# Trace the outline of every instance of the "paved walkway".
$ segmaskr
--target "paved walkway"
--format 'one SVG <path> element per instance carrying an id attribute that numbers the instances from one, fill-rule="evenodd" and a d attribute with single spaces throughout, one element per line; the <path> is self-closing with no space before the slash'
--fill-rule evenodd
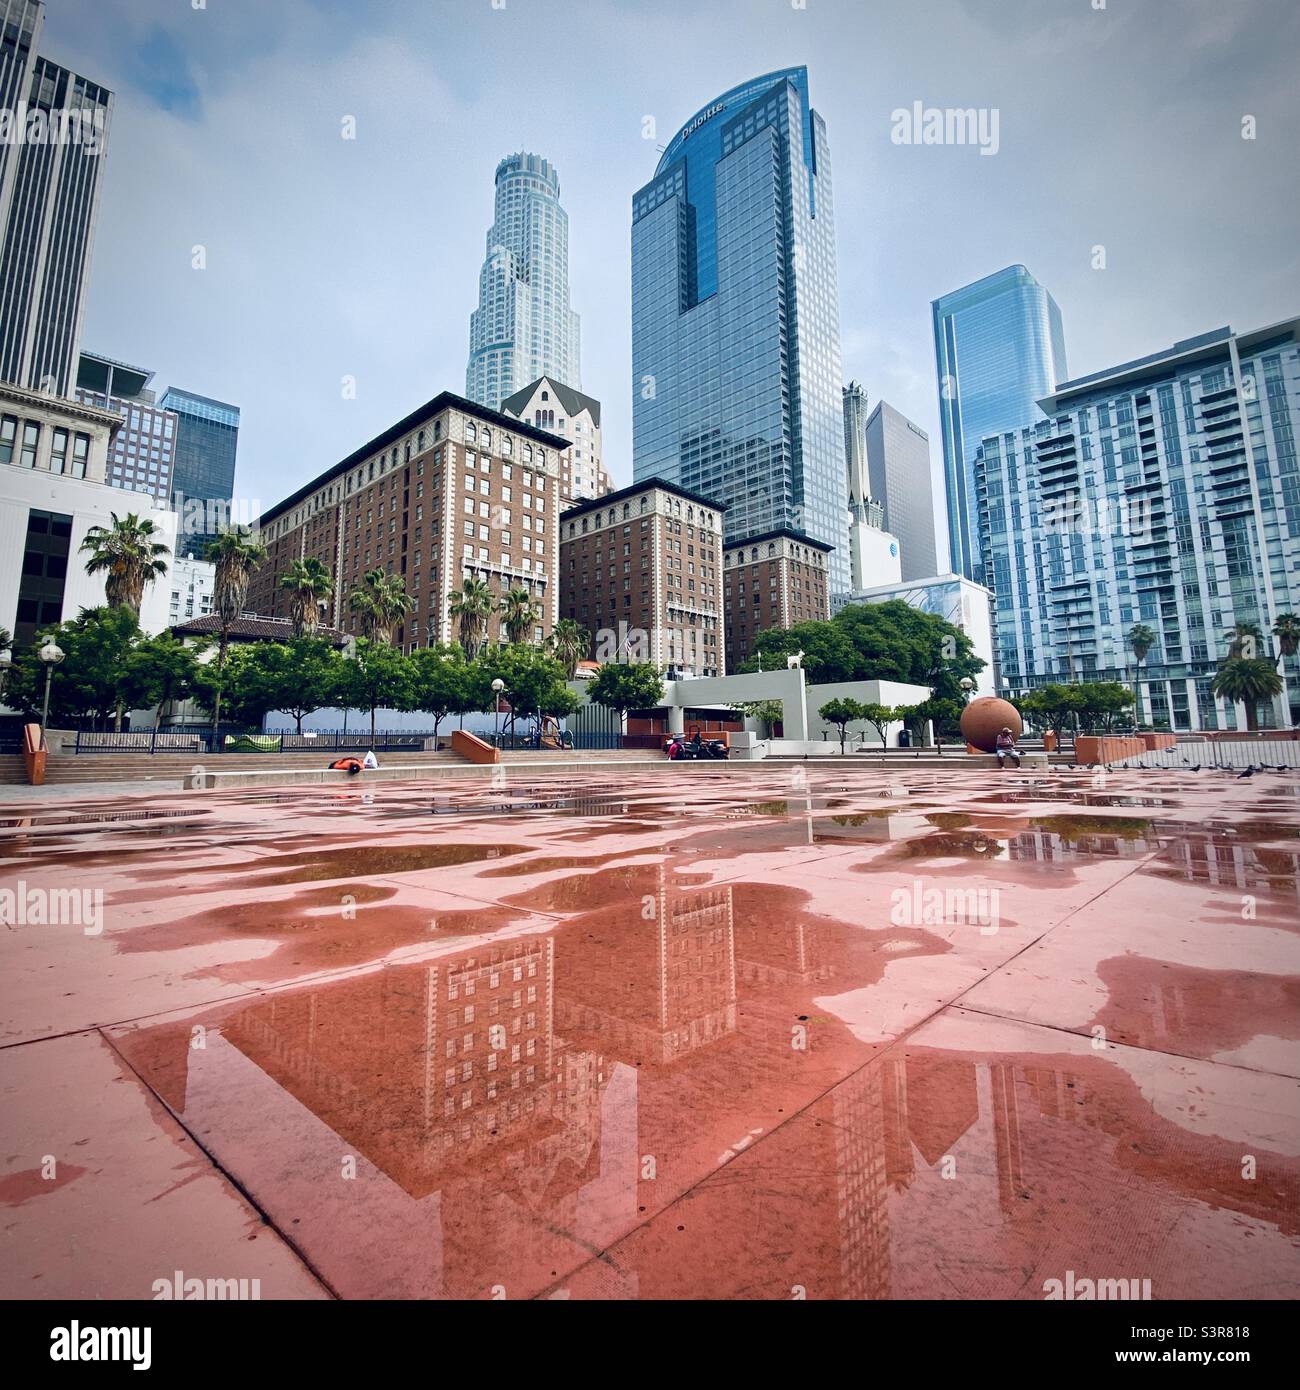
<path id="1" fill-rule="evenodd" d="M 0 1297 L 150 1298 L 163 1278 L 256 1279 L 261 1297 L 1042 1298 L 1054 1279 L 1149 1279 L 1151 1298 L 1279 1299 L 1300 1296 L 1300 781 L 1295 774 L 882 771 L 877 777 L 799 765 L 736 777 L 722 767 L 679 780 L 629 769 L 539 781 L 511 770 L 503 785 L 408 783 L 174 794 L 117 787 L 35 804 L 1 787 L 0 1096 L 7 1131 L 0 1176 L 6 1235 Z"/>

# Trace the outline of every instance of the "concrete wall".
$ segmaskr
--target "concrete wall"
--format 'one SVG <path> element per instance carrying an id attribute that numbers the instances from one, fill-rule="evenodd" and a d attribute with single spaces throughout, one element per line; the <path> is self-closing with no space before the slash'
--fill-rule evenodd
<path id="1" fill-rule="evenodd" d="M 882 681 L 867 681 L 817 685 L 807 688 L 808 724 L 808 738 L 815 740 L 823 738 L 838 745 L 839 733 L 836 726 L 821 719 L 817 711 L 828 702 L 838 699 L 853 699 L 865 704 L 873 703 L 897 707 L 916 705 L 930 699 L 930 688 L 905 683 Z M 879 735 L 874 727 L 861 721 L 849 725 L 847 747 L 864 744 L 880 747 Z M 903 726 L 900 722 L 887 726 L 888 746 L 896 746 L 898 732 Z"/>

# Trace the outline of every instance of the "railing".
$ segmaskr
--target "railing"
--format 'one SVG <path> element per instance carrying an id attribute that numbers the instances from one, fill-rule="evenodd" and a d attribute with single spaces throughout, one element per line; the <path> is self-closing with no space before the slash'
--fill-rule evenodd
<path id="1" fill-rule="evenodd" d="M 335 752 L 373 749 L 386 752 L 421 751 L 434 736 L 432 731 L 378 731 L 372 740 L 368 728 L 304 733 L 264 734 L 259 730 L 223 726 L 215 738 L 211 729 L 183 731 L 153 729 L 134 732 L 101 732 L 79 731 L 70 750 L 73 754 L 199 752 L 209 755 L 230 752 Z M 452 726 L 445 726 L 439 731 L 438 742 L 449 746 Z M 246 740 L 262 748 L 241 746 L 239 740 Z"/>
<path id="2" fill-rule="evenodd" d="M 1252 767 L 1268 769 L 1279 768 L 1293 769 L 1300 768 L 1300 742 L 1281 739 L 1249 739 L 1233 740 L 1211 738 L 1198 742 L 1181 742 L 1176 747 L 1160 750 L 1151 750 L 1112 765 L 1127 768 L 1156 768 L 1170 770 L 1205 768 L 1218 768 L 1242 770 Z"/>

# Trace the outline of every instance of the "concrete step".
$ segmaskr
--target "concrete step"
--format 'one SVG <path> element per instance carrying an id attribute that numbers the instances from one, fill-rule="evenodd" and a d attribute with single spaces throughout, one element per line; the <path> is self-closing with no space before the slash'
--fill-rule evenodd
<path id="1" fill-rule="evenodd" d="M 350 753 L 364 754 L 364 747 L 336 751 L 331 749 L 277 754 L 220 754 L 211 756 L 200 753 L 82 753 L 64 753 L 52 755 L 47 760 L 46 783 L 177 780 L 189 775 L 198 766 L 214 770 L 220 768 L 228 772 L 249 771 L 324 769 L 329 762 Z M 381 761 L 386 757 L 410 766 L 457 765 L 463 760 L 449 750 L 382 753 L 377 754 Z M 19 780 L 26 780 L 19 757 Z"/>

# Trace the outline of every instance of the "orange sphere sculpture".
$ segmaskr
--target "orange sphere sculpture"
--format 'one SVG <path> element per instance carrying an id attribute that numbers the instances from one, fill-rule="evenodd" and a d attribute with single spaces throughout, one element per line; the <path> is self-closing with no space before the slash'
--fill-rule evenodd
<path id="1" fill-rule="evenodd" d="M 1017 738 L 1022 734 L 1023 726 L 1021 716 L 1014 706 L 1007 701 L 996 697 L 981 697 L 970 702 L 963 711 L 960 720 L 961 731 L 968 744 L 987 753 L 995 752 L 997 736 L 1004 727 L 1009 727 Z"/>

